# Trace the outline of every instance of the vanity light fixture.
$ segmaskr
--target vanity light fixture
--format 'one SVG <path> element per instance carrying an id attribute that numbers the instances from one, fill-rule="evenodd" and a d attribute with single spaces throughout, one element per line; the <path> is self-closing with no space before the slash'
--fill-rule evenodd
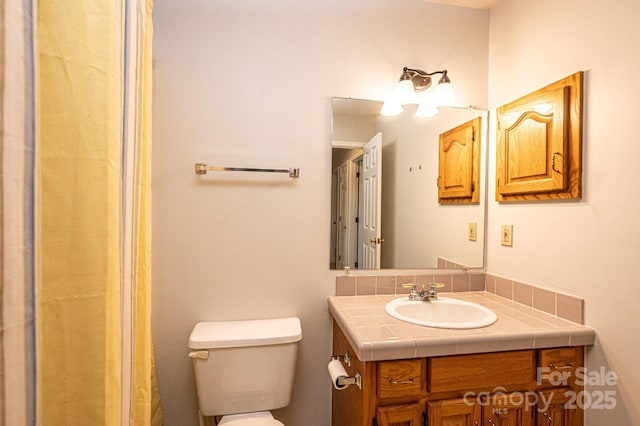
<path id="1" fill-rule="evenodd" d="M 447 70 L 437 71 L 430 73 L 419 69 L 415 69 L 404 67 L 396 90 L 392 97 L 386 100 L 382 109 L 381 114 L 386 116 L 397 115 L 402 112 L 402 105 L 411 103 L 419 105 L 416 116 L 421 117 L 429 117 L 435 115 L 438 111 L 437 106 L 454 105 L 455 99 L 451 82 L 447 74 Z M 434 91 L 432 85 L 432 77 L 438 74 L 442 74 Z"/>

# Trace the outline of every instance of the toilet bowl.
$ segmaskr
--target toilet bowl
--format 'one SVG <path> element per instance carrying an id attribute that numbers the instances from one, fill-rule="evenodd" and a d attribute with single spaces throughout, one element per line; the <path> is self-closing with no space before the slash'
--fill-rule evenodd
<path id="1" fill-rule="evenodd" d="M 232 426 L 285 426 L 273 417 L 270 411 L 288 406 L 291 398 L 297 359 L 298 344 L 302 338 L 301 321 L 295 317 L 258 320 L 203 322 L 196 324 L 189 338 L 190 358 L 192 358 L 197 392 L 200 424 L 204 425 L 204 416 L 223 416 L 219 425 Z"/>

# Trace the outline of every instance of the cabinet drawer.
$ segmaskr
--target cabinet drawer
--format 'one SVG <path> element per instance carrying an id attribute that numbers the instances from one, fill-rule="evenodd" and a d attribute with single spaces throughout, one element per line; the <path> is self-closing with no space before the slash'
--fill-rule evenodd
<path id="1" fill-rule="evenodd" d="M 413 360 L 384 361 L 378 363 L 378 394 L 379 398 L 392 398 L 414 396 L 419 396 L 424 388 L 425 380 L 424 362 L 420 359 L 411 359 Z"/>
<path id="2" fill-rule="evenodd" d="M 429 359 L 428 390 L 431 392 L 439 392 L 469 390 L 513 385 L 528 384 L 535 380 L 535 355 L 533 350 L 466 355 L 451 356 Z"/>
<path id="3" fill-rule="evenodd" d="M 573 376 L 576 368 L 582 365 L 581 358 L 582 352 L 580 348 L 572 347 L 566 347 L 564 348 L 542 349 L 539 352 L 538 367 L 542 367 L 538 369 L 538 382 L 545 385 L 550 384 L 549 379 L 552 377 L 557 380 L 562 377 L 557 374 L 564 374 L 566 378 Z"/>
<path id="4" fill-rule="evenodd" d="M 578 352 L 580 352 L 576 347 L 566 347 L 565 348 L 543 349 L 539 351 L 539 367 L 546 367 L 559 370 L 575 368 L 580 365 Z"/>

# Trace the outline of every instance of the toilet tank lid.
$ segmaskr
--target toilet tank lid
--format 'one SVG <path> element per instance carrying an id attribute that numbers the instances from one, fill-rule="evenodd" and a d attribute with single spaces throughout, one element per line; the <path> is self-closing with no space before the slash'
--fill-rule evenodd
<path id="1" fill-rule="evenodd" d="M 297 342 L 302 339 L 302 332 L 300 320 L 296 317 L 235 321 L 201 322 L 196 324 L 190 336 L 188 345 L 190 349 L 205 349 L 259 346 Z"/>

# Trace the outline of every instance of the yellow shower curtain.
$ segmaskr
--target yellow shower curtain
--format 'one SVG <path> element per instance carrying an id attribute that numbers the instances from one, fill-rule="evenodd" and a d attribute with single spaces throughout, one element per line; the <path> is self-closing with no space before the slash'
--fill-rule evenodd
<path id="1" fill-rule="evenodd" d="M 36 108 L 35 209 L 36 409 L 37 424 L 49 425 L 146 425 L 163 423 L 155 384 L 150 327 L 150 216 L 149 212 L 151 75 L 151 0 L 67 0 L 63 2 L 37 2 L 34 19 Z"/>
<path id="2" fill-rule="evenodd" d="M 32 13 L 28 3 L 15 0 L 0 0 L 0 208 L 0 425 L 7 426 L 35 425 L 35 353 L 34 330 L 35 323 L 34 306 L 34 232 L 33 226 L 34 206 L 33 200 L 34 190 L 34 62 L 32 29 Z"/>

